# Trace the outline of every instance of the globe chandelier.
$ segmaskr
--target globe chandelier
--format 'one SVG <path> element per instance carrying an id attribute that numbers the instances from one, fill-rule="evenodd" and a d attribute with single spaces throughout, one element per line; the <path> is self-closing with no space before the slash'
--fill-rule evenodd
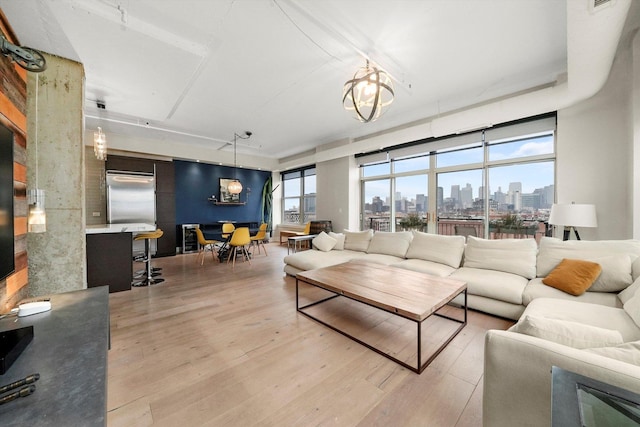
<path id="1" fill-rule="evenodd" d="M 357 70 L 353 77 L 345 83 L 343 91 L 343 106 L 348 111 L 353 111 L 355 114 L 355 118 L 362 122 L 366 123 L 374 121 L 380 117 L 394 100 L 394 93 L 393 84 L 390 76 L 385 72 L 370 64 L 367 59 L 365 66 Z"/>

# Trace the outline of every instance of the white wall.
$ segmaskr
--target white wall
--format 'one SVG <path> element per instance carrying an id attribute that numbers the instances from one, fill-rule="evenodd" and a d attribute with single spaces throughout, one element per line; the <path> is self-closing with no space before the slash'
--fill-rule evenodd
<path id="1" fill-rule="evenodd" d="M 358 177 L 355 181 L 351 178 L 355 166 L 354 157 L 342 157 L 342 158 L 316 163 L 316 218 L 320 220 L 331 220 L 334 231 L 340 232 L 344 229 L 358 230 L 358 217 L 357 200 L 359 200 Z M 354 199 L 356 208 L 354 209 Z"/>
<path id="2" fill-rule="evenodd" d="M 557 202 L 562 203 L 574 202 L 595 204 L 598 217 L 598 227 L 591 229 L 579 229 L 581 237 L 588 240 L 617 239 L 633 238 L 633 127 L 631 122 L 633 73 L 630 47 L 623 47 L 616 57 L 607 82 L 601 91 L 591 98 L 574 106 L 558 111 L 558 118 L 556 180 Z"/>

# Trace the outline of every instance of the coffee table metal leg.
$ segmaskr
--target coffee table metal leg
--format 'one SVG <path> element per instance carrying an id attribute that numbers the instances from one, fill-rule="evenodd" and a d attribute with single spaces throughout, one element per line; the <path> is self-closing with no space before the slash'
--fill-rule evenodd
<path id="1" fill-rule="evenodd" d="M 417 322 L 417 368 L 416 372 L 420 373 L 421 371 L 422 373 L 421 366 L 421 361 L 422 363 L 421 354 L 421 328 L 422 322 Z"/>

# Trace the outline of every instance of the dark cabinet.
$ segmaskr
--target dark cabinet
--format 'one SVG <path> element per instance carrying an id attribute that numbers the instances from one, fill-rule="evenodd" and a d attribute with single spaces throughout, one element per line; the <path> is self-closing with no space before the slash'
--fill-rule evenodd
<path id="1" fill-rule="evenodd" d="M 101 286 L 109 286 L 109 292 L 117 292 L 131 289 L 132 275 L 132 233 L 122 232 L 124 233 L 108 233 L 86 234 L 87 285 L 89 288 Z"/>

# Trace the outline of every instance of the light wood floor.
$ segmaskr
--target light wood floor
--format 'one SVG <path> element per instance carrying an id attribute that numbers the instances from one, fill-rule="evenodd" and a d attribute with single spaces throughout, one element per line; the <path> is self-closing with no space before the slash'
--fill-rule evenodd
<path id="1" fill-rule="evenodd" d="M 420 376 L 295 311 L 295 280 L 283 274 L 283 259 L 287 248 L 271 242 L 267 247 L 269 256 L 255 254 L 251 264 L 239 262 L 234 266 L 212 262 L 209 254 L 203 266 L 196 262 L 196 254 L 154 259 L 154 266 L 163 267 L 164 282 L 148 288 L 138 288 L 110 295 L 111 329 L 111 347 L 108 360 L 108 426 L 300 426 L 321 425 L 346 426 L 481 426 L 481 415 L 484 332 L 489 329 L 506 329 L 512 322 L 473 311 L 469 311 L 469 323 Z M 343 319 L 339 314 L 341 303 L 328 306 L 327 315 L 369 335 L 382 331 L 406 330 L 401 321 L 363 307 L 350 307 Z"/>

